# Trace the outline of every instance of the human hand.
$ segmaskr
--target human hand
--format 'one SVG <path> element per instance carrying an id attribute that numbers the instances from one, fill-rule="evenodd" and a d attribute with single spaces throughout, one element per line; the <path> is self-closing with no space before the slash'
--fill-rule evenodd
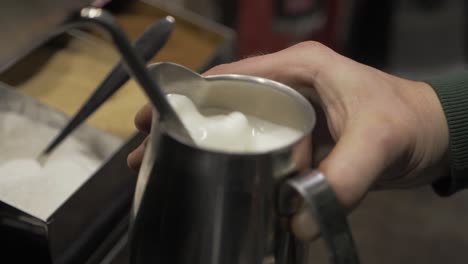
<path id="1" fill-rule="evenodd" d="M 318 122 L 313 135 L 315 164 L 324 175 L 344 206 L 351 209 L 372 189 L 393 188 L 407 188 L 431 183 L 449 169 L 447 158 L 448 146 L 448 127 L 441 105 L 434 91 L 428 84 L 399 78 L 353 61 L 316 42 L 304 42 L 276 53 L 251 58 L 228 64 L 217 66 L 204 74 L 209 75 L 231 73 L 258 76 L 282 82 L 296 89 L 311 100 L 318 112 Z M 307 229 L 307 214 L 299 214 L 293 221 L 294 232 L 305 238 L 313 236 L 313 231 Z M 143 131 L 149 131 L 152 110 L 146 105 L 136 116 L 136 126 Z M 129 164 L 133 169 L 138 167 L 144 151 L 141 145 L 128 159 Z"/>

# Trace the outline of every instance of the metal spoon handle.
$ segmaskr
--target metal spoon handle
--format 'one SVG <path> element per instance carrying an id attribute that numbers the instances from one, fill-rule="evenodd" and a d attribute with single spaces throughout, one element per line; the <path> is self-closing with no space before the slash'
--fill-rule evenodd
<path id="1" fill-rule="evenodd" d="M 148 72 L 142 59 L 135 54 L 125 34 L 111 15 L 105 11 L 97 8 L 88 7 L 81 10 L 80 15 L 81 21 L 85 23 L 91 23 L 99 26 L 109 32 L 115 45 L 120 51 L 127 68 L 146 93 L 152 103 L 157 109 L 162 120 L 174 121 L 176 123 L 180 123 L 180 127 L 184 128 L 176 113 L 172 108 L 158 84 L 154 82 Z"/>
<path id="2" fill-rule="evenodd" d="M 42 155 L 46 155 L 50 153 L 70 134 L 80 125 L 122 86 L 122 85 L 128 81 L 130 77 L 126 69 L 123 61 L 120 61 L 100 84 L 92 95 L 88 98 L 86 102 L 65 127 L 54 139 L 43 152 Z M 153 24 L 143 32 L 141 36 L 136 41 L 134 45 L 134 49 L 138 55 L 140 55 L 146 63 L 164 46 L 173 30 L 175 21 L 173 17 L 169 16 Z"/>

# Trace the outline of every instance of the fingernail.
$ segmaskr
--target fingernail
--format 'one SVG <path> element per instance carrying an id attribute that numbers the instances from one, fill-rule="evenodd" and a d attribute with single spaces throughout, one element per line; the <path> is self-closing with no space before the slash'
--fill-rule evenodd
<path id="1" fill-rule="evenodd" d="M 141 164 L 146 146 L 146 140 L 140 144 L 137 148 L 128 155 L 127 159 L 127 163 L 129 167 L 135 170 L 138 170 Z"/>
<path id="2" fill-rule="evenodd" d="M 313 218 L 310 213 L 308 208 L 304 208 L 297 214 L 293 217 L 291 225 L 292 230 L 296 237 L 301 240 L 308 241 L 314 240 L 318 238 L 320 234 L 320 230 L 317 222 Z"/>

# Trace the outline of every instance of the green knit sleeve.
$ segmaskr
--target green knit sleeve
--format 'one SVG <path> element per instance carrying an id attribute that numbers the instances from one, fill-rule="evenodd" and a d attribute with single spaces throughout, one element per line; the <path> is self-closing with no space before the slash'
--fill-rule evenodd
<path id="1" fill-rule="evenodd" d="M 450 152 L 451 174 L 441 179 L 433 184 L 433 188 L 439 195 L 446 196 L 450 195 L 460 190 L 468 187 L 468 72 L 459 72 L 442 77 L 426 81 L 433 87 L 442 105 L 448 124 L 450 140 Z"/>

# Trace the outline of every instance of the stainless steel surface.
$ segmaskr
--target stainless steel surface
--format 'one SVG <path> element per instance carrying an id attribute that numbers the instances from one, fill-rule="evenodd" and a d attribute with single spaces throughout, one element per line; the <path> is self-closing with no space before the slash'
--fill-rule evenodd
<path id="1" fill-rule="evenodd" d="M 277 205 L 292 201 L 280 201 L 285 197 L 277 195 L 278 189 L 287 179 L 307 170 L 311 157 L 311 132 L 315 123 L 315 113 L 308 101 L 294 90 L 277 82 L 255 77 L 235 75 L 226 75 L 203 77 L 175 64 L 163 63 L 150 66 L 150 71 L 162 85 L 167 93 L 177 93 L 189 96 L 197 106 L 235 110 L 298 129 L 303 132 L 303 137 L 290 145 L 270 151 L 244 154 L 205 150 L 179 140 L 177 135 L 160 124 L 154 114 L 151 131 L 138 181 L 134 200 L 130 238 L 130 263 L 219 264 L 297 263 L 303 261 L 303 256 L 295 254 L 300 245 L 289 232 L 288 221 L 289 215 L 279 215 Z M 346 223 L 346 215 L 333 215 Z M 334 207 L 329 210 L 335 212 L 342 208 Z M 323 201 L 328 206 L 338 205 Z M 334 220 L 332 224 L 343 224 Z M 323 214 L 326 219 L 331 215 Z"/>
<path id="2" fill-rule="evenodd" d="M 343 264 L 358 264 L 359 260 L 350 229 L 346 219 L 346 210 L 342 207 L 333 191 L 328 184 L 324 175 L 320 172 L 316 170 L 312 170 L 289 180 L 282 191 L 287 192 L 296 191 L 304 200 L 308 210 L 313 220 L 318 222 L 314 223 L 321 231 L 321 236 L 324 240 L 328 248 L 329 252 L 330 263 Z"/>
<path id="3" fill-rule="evenodd" d="M 80 125 L 120 88 L 123 84 L 127 82 L 130 77 L 126 70 L 123 62 L 119 62 L 111 71 L 101 84 L 97 88 L 93 94 L 89 97 L 87 101 L 47 147 L 41 154 L 38 159 L 42 163 L 44 163 L 46 159 L 45 157 L 49 154 L 75 129 Z M 141 35 L 134 45 L 135 52 L 147 62 L 165 45 L 173 29 L 175 21 L 173 17 L 168 16 L 160 21 L 153 24 Z"/>
<path id="4" fill-rule="evenodd" d="M 36 0 L 32 1 L 28 0 L 2 0 L 0 4 L 0 34 L 2 37 L 0 44 L 0 73 L 2 71 L 25 55 L 31 50 L 47 40 L 52 30 L 66 20 L 70 14 L 82 7 L 92 2 L 91 0 Z"/>
<path id="5" fill-rule="evenodd" d="M 72 136 L 83 143 L 90 146 L 102 160 L 101 167 L 68 198 L 63 201 L 50 215 L 41 219 L 31 216 L 29 212 L 23 208 L 15 208 L 0 200 L 0 248 L 2 248 L 2 260 L 8 259 L 15 260 L 15 263 L 28 263 L 32 258 L 38 263 L 82 263 L 94 251 L 96 247 L 116 224 L 129 210 L 136 177 L 126 166 L 125 160 L 129 151 L 140 142 L 130 142 L 121 147 L 122 140 L 92 127 L 83 125 Z M 15 92 L 13 88 L 0 84 L 0 111 L 17 113 L 26 116 L 53 128 L 60 129 L 67 121 L 67 116 L 39 103 L 31 98 Z M 39 196 L 34 198 L 39 204 L 45 202 L 45 197 Z M 39 137 L 38 140 L 48 140 Z M 18 190 L 18 195 L 27 195 L 22 194 Z"/>

